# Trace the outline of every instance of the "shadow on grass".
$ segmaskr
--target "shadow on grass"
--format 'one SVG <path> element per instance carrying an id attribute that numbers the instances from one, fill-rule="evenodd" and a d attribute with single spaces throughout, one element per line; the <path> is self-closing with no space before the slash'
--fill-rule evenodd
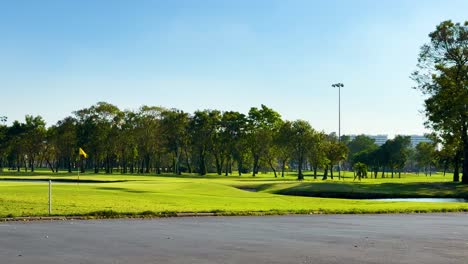
<path id="1" fill-rule="evenodd" d="M 95 189 L 103 190 L 114 191 L 119 191 L 131 193 L 150 193 L 152 192 L 140 190 L 136 190 L 127 188 L 115 187 L 96 187 Z"/>
<path id="2" fill-rule="evenodd" d="M 298 196 L 333 198 L 364 199 L 391 198 L 468 198 L 468 186 L 459 183 L 449 182 L 415 183 L 387 183 L 371 184 L 349 183 L 338 182 L 332 183 L 318 183 L 302 182 L 289 187 L 286 185 L 282 188 L 275 183 L 270 183 L 238 187 L 242 189 L 251 188 L 257 191 L 264 191 L 276 194 Z"/>

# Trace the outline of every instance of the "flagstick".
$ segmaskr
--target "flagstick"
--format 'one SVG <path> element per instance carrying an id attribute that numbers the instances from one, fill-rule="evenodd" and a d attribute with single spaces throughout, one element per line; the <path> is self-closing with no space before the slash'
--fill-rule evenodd
<path id="1" fill-rule="evenodd" d="M 49 192 L 48 201 L 49 199 L 48 204 L 48 212 L 50 217 L 52 210 L 52 183 L 50 179 L 49 180 L 49 189 L 48 187 Z"/>

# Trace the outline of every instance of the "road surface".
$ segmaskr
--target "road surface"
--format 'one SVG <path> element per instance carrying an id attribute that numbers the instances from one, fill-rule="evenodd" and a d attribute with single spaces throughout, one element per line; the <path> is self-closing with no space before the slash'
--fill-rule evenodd
<path id="1" fill-rule="evenodd" d="M 103 220 L 81 221 L 14 222 L 0 223 L 0 263 L 204 263 L 240 263 L 244 264 L 283 263 L 434 263 L 468 263 L 468 214 L 410 214 L 408 215 L 320 215 L 298 216 L 232 217 L 203 217 L 167 218 L 147 220 Z"/>

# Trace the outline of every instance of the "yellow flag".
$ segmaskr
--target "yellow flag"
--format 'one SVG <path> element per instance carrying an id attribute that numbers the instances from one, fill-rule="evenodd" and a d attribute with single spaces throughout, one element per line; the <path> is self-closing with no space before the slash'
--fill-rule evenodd
<path id="1" fill-rule="evenodd" d="M 79 155 L 84 157 L 85 158 L 89 157 L 88 156 L 88 154 L 81 148 L 79 148 Z"/>

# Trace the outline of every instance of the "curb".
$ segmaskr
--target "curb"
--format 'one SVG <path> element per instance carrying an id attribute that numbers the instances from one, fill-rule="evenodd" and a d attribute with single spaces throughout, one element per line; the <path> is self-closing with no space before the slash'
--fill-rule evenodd
<path id="1" fill-rule="evenodd" d="M 89 219 L 89 218 L 81 216 L 66 216 L 68 217 L 62 216 L 46 216 L 44 217 L 16 217 L 0 218 L 0 222 L 6 222 L 23 221 L 27 222 L 28 221 L 50 221 L 69 220 L 84 220 Z"/>
<path id="2" fill-rule="evenodd" d="M 101 217 L 85 216 L 43 216 L 41 217 L 12 217 L 0 218 L 0 222 L 20 222 L 25 221 L 23 222 L 34 221 L 54 221 L 85 220 L 108 219 L 114 219 L 106 217 L 99 218 Z M 215 213 L 177 213 L 173 215 L 165 215 L 146 217 L 143 215 L 136 215 L 132 217 L 126 217 L 124 216 L 115 218 L 115 219 L 136 218 L 157 218 L 180 217 L 198 217 L 219 216 Z"/>

